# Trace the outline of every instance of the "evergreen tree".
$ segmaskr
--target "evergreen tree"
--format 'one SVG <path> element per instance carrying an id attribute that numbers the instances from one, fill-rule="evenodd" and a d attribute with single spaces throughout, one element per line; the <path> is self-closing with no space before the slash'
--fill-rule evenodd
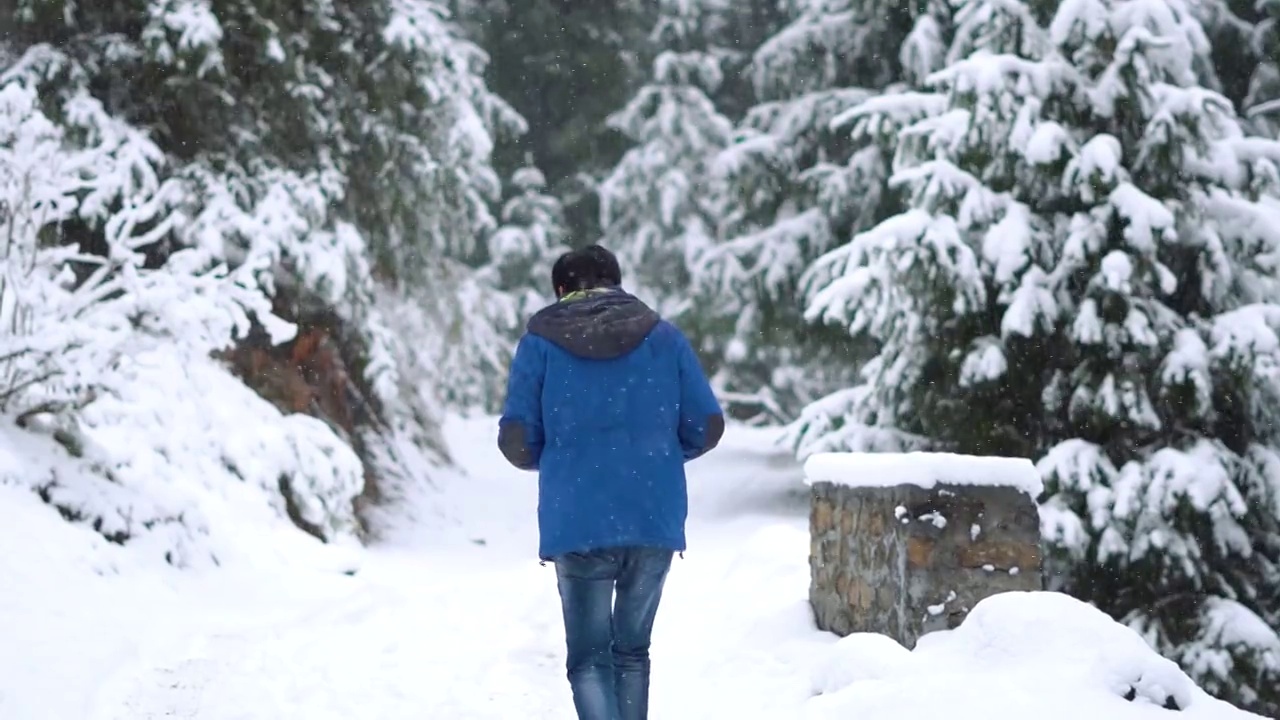
<path id="1" fill-rule="evenodd" d="M 804 327 L 797 282 L 804 269 L 819 255 L 842 243 L 852 229 L 872 225 L 892 203 L 885 187 L 887 160 L 875 144 L 856 149 L 832 122 L 842 111 L 894 83 L 936 68 L 944 52 L 936 8 L 922 3 L 895 4 L 864 0 L 814 0 L 793 3 L 790 21 L 756 50 L 749 70 L 758 104 L 750 109 L 715 165 L 718 189 L 726 204 L 717 233 L 724 240 L 705 256 L 694 273 L 704 292 L 715 297 L 727 340 L 718 354 L 724 361 L 715 379 L 721 393 L 745 415 L 763 409 L 765 419 L 792 418 L 797 410 L 827 389 L 852 380 L 850 365 L 865 352 L 842 335 Z"/>
<path id="2" fill-rule="evenodd" d="M 1231 99 L 1244 108 L 1247 115 L 1259 131 L 1273 137 L 1280 136 L 1280 29 L 1276 26 L 1280 15 L 1280 3 L 1264 0 L 1239 9 L 1239 15 L 1233 12 L 1235 3 L 1220 0 L 1207 6 L 1214 11 L 1211 25 L 1214 54 L 1224 72 L 1224 81 Z"/>
<path id="3" fill-rule="evenodd" d="M 358 226 L 382 274 L 392 277 L 421 271 L 436 249 L 468 250 L 480 228 L 490 223 L 486 199 L 496 196 L 499 182 L 487 165 L 492 144 L 488 128 L 518 128 L 520 119 L 486 90 L 479 76 L 485 58 L 476 47 L 457 39 L 438 6 L 427 0 L 385 0 L 371 4 L 308 0 L 295 10 L 264 0 L 137 0 L 122 6 L 19 0 L 14 35 L 21 46 L 47 47 L 52 54 L 28 54 L 29 61 L 53 64 L 51 89 L 91 83 L 110 111 L 154 134 L 158 145 L 207 182 L 238 183 L 237 194 L 256 199 L 266 192 L 252 185 L 273 168 L 306 178 L 337 206 L 333 214 Z M 148 20 L 135 28 L 137 16 Z"/>
<path id="4" fill-rule="evenodd" d="M 600 233 L 596 187 L 629 147 L 629 139 L 606 123 L 606 119 L 646 82 L 653 53 L 645 37 L 655 21 L 656 1 L 643 0 L 451 0 L 459 18 L 492 59 L 484 74 L 489 88 L 512 105 L 528 121 L 529 131 L 518 141 L 497 146 L 494 165 L 505 174 L 520 169 L 528 152 L 546 177 L 549 191 L 566 205 L 566 221 L 577 238 L 595 238 Z"/>
<path id="5" fill-rule="evenodd" d="M 440 377 L 476 378 L 476 382 L 446 383 L 442 391 L 449 401 L 462 406 L 481 406 L 493 411 L 500 409 L 506 387 L 505 372 L 490 372 L 478 375 L 465 366 L 476 361 L 476 354 L 468 348 L 485 348 L 485 366 L 493 368 L 505 368 L 529 317 L 553 298 L 550 280 L 552 266 L 559 255 L 568 250 L 568 235 L 560 202 L 548 194 L 545 178 L 539 169 L 530 164 L 514 172 L 510 185 L 516 192 L 501 208 L 502 225 L 489 236 L 485 263 L 455 291 L 462 309 L 454 315 L 474 335 L 472 340 L 460 344 L 459 351 L 447 350 L 437 361 L 440 367 L 456 366 Z"/>
<path id="6" fill-rule="evenodd" d="M 552 265 L 558 256 L 568 250 L 568 232 L 565 225 L 563 208 L 559 200 L 548 194 L 546 179 L 540 170 L 530 163 L 513 174 L 510 185 L 517 191 L 504 205 L 501 212 L 502 226 L 489 238 L 486 276 L 493 287 L 517 295 L 520 315 L 526 317 L 545 305 L 551 295 L 550 278 Z M 520 330 L 522 325 L 510 329 Z"/>
<path id="7" fill-rule="evenodd" d="M 1280 360 L 1280 282 L 1273 263 L 1280 252 L 1277 143 L 1244 135 L 1229 101 L 1214 91 L 1206 35 L 1186 4 L 1145 0 L 1097 0 L 1062 4 L 1042 26 L 1032 5 L 970 0 L 960 4 L 949 66 L 929 78 L 933 92 L 889 95 L 863 104 L 851 113 L 858 142 L 884 142 L 883 126 L 895 126 L 893 183 L 909 194 L 909 209 L 864 232 L 810 268 L 811 315 L 875 338 L 881 351 L 863 370 L 863 384 L 810 406 L 795 427 L 801 453 L 831 447 L 878 450 L 923 447 L 1036 458 L 1047 485 L 1042 525 L 1055 555 L 1056 584 L 1132 626 L 1213 693 L 1267 715 L 1280 712 L 1280 446 L 1275 366 Z"/>
<path id="8" fill-rule="evenodd" d="M 662 0 L 660 18 L 652 33 L 654 42 L 665 49 L 654 60 L 654 79 L 608 121 L 635 143 L 599 188 L 604 244 L 617 252 L 636 292 L 652 302 L 662 314 L 673 319 L 696 321 L 691 296 L 689 266 L 711 244 L 718 210 L 708 189 L 709 162 L 728 140 L 732 124 L 718 112 L 708 96 L 721 84 L 722 74 L 712 41 L 716 36 L 721 8 L 720 0 Z"/>

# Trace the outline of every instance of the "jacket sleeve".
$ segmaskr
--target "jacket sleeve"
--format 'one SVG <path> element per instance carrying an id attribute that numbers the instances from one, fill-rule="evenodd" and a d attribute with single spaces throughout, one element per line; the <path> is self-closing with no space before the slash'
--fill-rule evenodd
<path id="1" fill-rule="evenodd" d="M 693 460 L 714 448 L 721 440 L 724 430 L 724 418 L 722 410 L 701 367 L 693 348 L 683 334 L 676 331 L 677 341 L 681 391 L 679 437 L 685 461 Z"/>
<path id="2" fill-rule="evenodd" d="M 538 347 L 535 339 L 527 335 L 520 340 L 511 365 L 508 380 L 507 394 L 499 424 L 498 446 L 501 452 L 512 465 L 523 470 L 537 470 L 545 441 L 541 400 L 546 359 L 544 348 Z"/>

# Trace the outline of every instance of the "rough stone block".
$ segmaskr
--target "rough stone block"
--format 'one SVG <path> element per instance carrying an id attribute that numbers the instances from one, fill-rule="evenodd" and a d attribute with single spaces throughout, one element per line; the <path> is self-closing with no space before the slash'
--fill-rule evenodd
<path id="1" fill-rule="evenodd" d="M 910 649 L 924 633 L 956 627 L 977 602 L 995 593 L 1043 589 L 1038 512 L 1033 497 L 1023 488 L 1000 484 L 948 483 L 943 471 L 934 483 L 885 485 L 873 483 L 852 486 L 830 481 L 811 482 L 811 602 L 819 628 L 842 635 L 863 631 L 886 634 Z"/>

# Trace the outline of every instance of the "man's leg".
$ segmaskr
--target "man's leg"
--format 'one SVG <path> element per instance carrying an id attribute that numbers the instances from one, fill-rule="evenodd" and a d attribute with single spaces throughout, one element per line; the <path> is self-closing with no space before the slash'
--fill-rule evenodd
<path id="1" fill-rule="evenodd" d="M 565 625 L 567 650 L 567 672 L 579 720 L 619 720 L 613 661 L 611 652 L 612 636 L 611 618 L 614 586 L 620 566 L 620 553 L 608 549 L 584 553 L 572 553 L 556 558 L 555 563 Z"/>
<path id="2" fill-rule="evenodd" d="M 650 667 L 649 649 L 652 629 L 667 574 L 671 565 L 673 551 L 656 548 L 634 547 L 621 551 L 621 569 L 617 583 L 617 596 L 613 616 L 613 662 L 621 720 L 647 720 Z"/>

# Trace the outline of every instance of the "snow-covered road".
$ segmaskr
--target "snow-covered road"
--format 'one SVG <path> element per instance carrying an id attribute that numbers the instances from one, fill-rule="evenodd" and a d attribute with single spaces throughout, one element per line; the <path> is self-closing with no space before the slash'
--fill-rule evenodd
<path id="1" fill-rule="evenodd" d="M 211 571 L 159 570 L 128 548 L 106 545 L 94 531 L 63 521 L 28 490 L 0 484 L 0 720 L 413 720 L 571 719 L 554 571 L 535 562 L 534 477 L 509 469 L 493 449 L 493 419 L 452 420 L 447 431 L 463 473 L 438 477 L 438 488 L 403 506 L 419 519 L 398 521 L 382 544 L 350 554 L 320 547 L 292 528 L 244 529 L 248 546 L 264 554 Z M 849 720 L 934 720 L 942 716 L 968 720 L 1077 720 L 1081 717 L 1158 720 L 1170 717 L 1163 705 L 1173 696 L 1187 720 L 1260 720 L 1208 697 L 1134 633 L 1086 604 L 1055 593 L 1008 593 L 980 603 L 956 632 L 932 634 L 911 652 L 880 635 L 855 634 L 841 640 L 814 630 L 806 600 L 808 540 L 805 497 L 795 463 L 771 447 L 769 434 L 737 428 L 714 454 L 691 465 L 690 552 L 673 567 L 656 626 L 651 716 L 656 720 Z"/>
<path id="2" fill-rule="evenodd" d="M 188 628 L 172 623 L 156 629 L 132 662 L 115 669 L 95 695 L 92 720 L 350 718 L 386 720 L 432 718 L 568 718 L 573 713 L 563 670 L 563 640 L 553 569 L 535 562 L 534 477 L 508 468 L 494 450 L 492 419 L 456 420 L 447 429 L 464 475 L 448 479 L 444 496 L 432 499 L 453 522 L 409 524 L 363 557 L 358 574 L 306 573 L 279 579 L 279 596 L 269 583 L 259 584 L 218 613 L 197 602 Z M 806 659 L 831 639 L 808 629 L 806 505 L 797 467 L 782 453 L 769 448 L 769 435 L 740 429 L 717 452 L 691 465 L 690 552 L 674 566 L 655 631 L 653 718 L 794 718 L 811 692 Z"/>

